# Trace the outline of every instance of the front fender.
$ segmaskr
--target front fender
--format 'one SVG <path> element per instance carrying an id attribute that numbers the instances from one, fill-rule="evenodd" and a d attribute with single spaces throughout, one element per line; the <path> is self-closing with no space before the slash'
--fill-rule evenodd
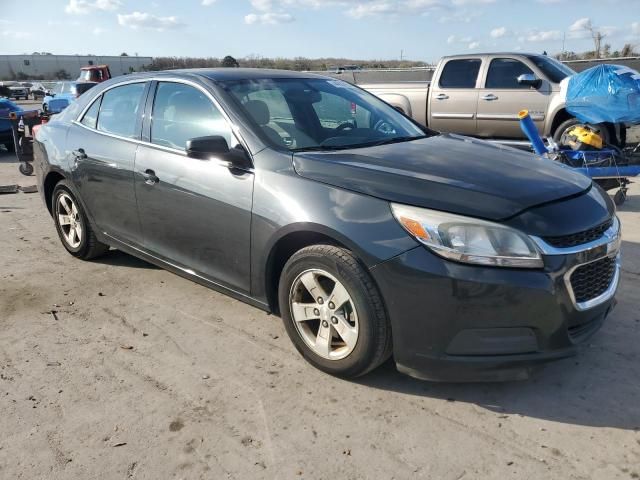
<path id="1" fill-rule="evenodd" d="M 269 259 L 279 241 L 292 233 L 307 232 L 332 239 L 350 249 L 366 265 L 370 267 L 415 247 L 417 243 L 406 233 L 393 216 L 388 201 L 303 178 L 296 174 L 291 164 L 291 156 L 270 150 L 266 150 L 253 158 L 256 162 L 252 224 L 252 295 L 259 299 L 265 299 L 265 281 Z M 271 168 L 262 170 L 258 167 L 265 162 L 264 156 L 270 157 Z M 278 161 L 283 168 L 273 168 Z"/>

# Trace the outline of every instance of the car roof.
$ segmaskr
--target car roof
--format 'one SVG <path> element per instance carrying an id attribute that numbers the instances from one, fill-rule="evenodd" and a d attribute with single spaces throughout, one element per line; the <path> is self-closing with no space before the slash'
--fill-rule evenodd
<path id="1" fill-rule="evenodd" d="M 462 54 L 446 56 L 442 57 L 443 59 L 464 58 L 474 57 L 495 56 L 522 56 L 526 57 L 531 56 L 545 56 L 542 54 L 537 53 L 521 52 L 484 52 L 476 53 Z"/>
<path id="2" fill-rule="evenodd" d="M 240 80 L 263 79 L 286 78 L 329 78 L 320 75 L 304 72 L 269 69 L 247 68 L 198 68 L 196 69 L 188 69 L 168 70 L 126 75 L 124 78 L 128 79 L 137 78 L 143 78 L 151 76 L 198 76 L 207 78 L 214 81 L 229 81 Z"/>

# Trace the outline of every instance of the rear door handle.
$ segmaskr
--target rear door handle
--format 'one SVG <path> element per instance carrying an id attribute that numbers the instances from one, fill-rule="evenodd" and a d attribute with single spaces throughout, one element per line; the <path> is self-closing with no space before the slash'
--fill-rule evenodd
<path id="1" fill-rule="evenodd" d="M 481 97 L 481 99 L 487 101 L 491 101 L 498 100 L 498 98 L 496 95 L 492 94 L 488 94 L 486 95 Z"/>
<path id="2" fill-rule="evenodd" d="M 444 100 L 449 99 L 449 96 L 443 93 L 441 93 L 437 95 L 436 94 L 435 99 L 440 100 Z"/>
<path id="3" fill-rule="evenodd" d="M 88 157 L 84 149 L 82 148 L 78 148 L 80 149 L 74 150 L 72 151 L 72 155 L 73 155 L 76 161 L 81 160 L 87 159 Z"/>
<path id="4" fill-rule="evenodd" d="M 141 172 L 142 177 L 145 179 L 145 183 L 148 185 L 154 185 L 159 182 L 159 178 L 156 176 L 154 171 L 150 169 L 148 169 L 143 172 Z"/>

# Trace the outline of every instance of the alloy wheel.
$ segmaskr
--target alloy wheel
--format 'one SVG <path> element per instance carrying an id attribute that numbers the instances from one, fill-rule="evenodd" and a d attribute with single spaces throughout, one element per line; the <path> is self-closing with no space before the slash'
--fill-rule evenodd
<path id="1" fill-rule="evenodd" d="M 83 236 L 83 227 L 80 219 L 78 210 L 74 201 L 67 193 L 61 193 L 57 199 L 57 213 L 58 223 L 62 232 L 64 241 L 72 248 L 78 248 L 82 242 Z"/>
<path id="2" fill-rule="evenodd" d="M 328 272 L 318 269 L 313 269 L 302 272 L 293 282 L 289 296 L 291 313 L 297 332 L 310 349 L 323 358 L 331 360 L 339 360 L 348 356 L 354 349 L 358 340 L 359 328 L 357 312 L 353 300 L 344 285 Z"/>

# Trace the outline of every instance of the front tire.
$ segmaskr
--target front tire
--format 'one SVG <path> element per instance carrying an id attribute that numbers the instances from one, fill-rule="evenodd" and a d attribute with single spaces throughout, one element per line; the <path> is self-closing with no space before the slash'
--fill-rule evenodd
<path id="1" fill-rule="evenodd" d="M 91 227 L 88 219 L 82 207 L 73 194 L 67 181 L 62 179 L 55 187 L 53 192 L 52 207 L 54 220 L 59 237 L 64 247 L 71 255 L 84 260 L 89 260 L 105 253 L 110 247 L 98 241 Z"/>
<path id="2" fill-rule="evenodd" d="M 592 124 L 585 124 L 584 122 L 580 122 L 577 118 L 570 118 L 558 126 L 556 130 L 553 135 L 553 140 L 558 144 L 560 144 L 563 136 L 566 132 L 577 125 L 588 125 L 598 130 L 599 135 L 602 137 L 603 143 L 605 146 L 611 144 L 611 134 L 609 129 L 606 125 L 602 124 L 590 125 Z"/>
<path id="3" fill-rule="evenodd" d="M 314 245 L 303 249 L 294 254 L 285 265 L 279 282 L 279 304 L 285 328 L 294 345 L 307 361 L 317 368 L 333 375 L 350 378 L 363 375 L 379 366 L 391 355 L 391 327 L 379 292 L 370 275 L 349 250 L 331 245 Z"/>

